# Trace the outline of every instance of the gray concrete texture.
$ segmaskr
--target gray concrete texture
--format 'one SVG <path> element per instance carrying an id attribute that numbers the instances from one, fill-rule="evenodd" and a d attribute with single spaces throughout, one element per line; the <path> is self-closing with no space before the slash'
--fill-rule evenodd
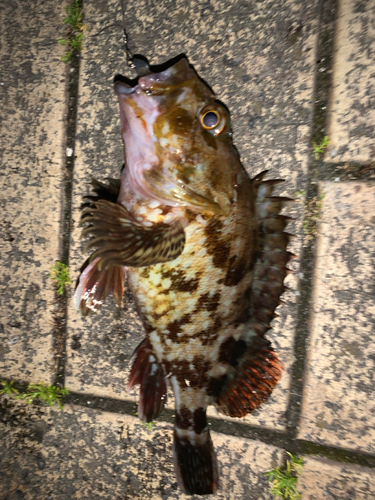
<path id="1" fill-rule="evenodd" d="M 287 291 L 268 335 L 285 366 L 282 378 L 269 400 L 254 414 L 243 419 L 222 418 L 211 408 L 209 414 L 221 429 L 212 435 L 220 466 L 220 491 L 213 499 L 272 499 L 263 473 L 283 463 L 284 451 L 301 440 L 319 446 L 320 458 L 305 453 L 306 464 L 299 482 L 303 499 L 374 499 L 374 469 L 354 464 L 375 456 L 374 349 L 372 334 L 374 327 L 375 194 L 374 151 L 374 39 L 375 7 L 373 1 L 322 2 L 336 11 L 335 38 L 331 82 L 327 105 L 327 134 L 331 140 L 323 160 L 316 161 L 312 149 L 318 56 L 322 41 L 321 3 L 294 0 L 244 1 L 199 1 L 165 0 L 154 3 L 130 0 L 125 3 L 125 19 L 132 51 L 146 55 L 152 64 L 160 64 L 183 52 L 198 72 L 230 110 L 235 144 L 251 177 L 267 168 L 269 178 L 285 178 L 277 193 L 296 199 L 284 212 L 294 218 L 287 231 L 296 235 L 288 249 L 297 256 L 288 266 L 295 272 L 286 278 Z M 48 275 L 52 264 L 61 257 L 63 192 L 67 175 L 65 164 L 69 68 L 59 61 L 64 50 L 55 40 L 65 35 L 64 4 L 52 0 L 28 2 L 8 0 L 0 10 L 2 69 L 0 91 L 2 95 L 1 170 L 1 274 L 0 377 L 26 382 L 53 383 L 56 367 L 53 344 L 55 301 L 54 287 Z M 161 417 L 150 432 L 132 414 L 106 412 L 69 404 L 63 411 L 18 403 L 1 396 L 0 499 L 166 499 L 183 498 L 174 477 L 171 456 L 171 424 Z M 90 178 L 118 177 L 123 160 L 117 99 L 111 86 L 116 73 L 135 77 L 127 67 L 121 45 L 121 4 L 116 1 L 88 0 L 84 2 L 84 49 L 81 53 L 71 221 L 70 268 L 73 283 L 84 260 L 79 225 L 81 198 L 89 193 Z M 144 334 L 130 291 L 126 291 L 122 308 L 116 308 L 110 296 L 98 314 L 82 320 L 72 303 L 73 286 L 68 290 L 66 388 L 88 401 L 110 399 L 137 403 L 137 392 L 126 393 L 131 356 Z M 311 314 L 301 327 L 298 317 L 305 270 L 302 261 L 308 245 L 313 253 L 312 294 L 306 307 Z M 319 194 L 324 194 L 317 229 L 306 235 L 303 226 L 312 214 L 304 198 L 319 180 Z M 355 161 L 371 176 L 353 183 L 343 182 L 332 172 L 334 168 L 350 169 Z M 290 420 L 289 406 L 298 391 L 302 403 L 298 420 Z M 301 328 L 307 330 L 305 359 L 296 358 L 295 344 L 301 343 Z M 340 464 L 340 450 L 348 451 L 352 464 Z M 305 370 L 296 377 L 293 366 L 305 363 Z M 328 448 L 335 450 L 335 460 L 327 461 Z"/>
<path id="2" fill-rule="evenodd" d="M 56 36 L 65 34 L 61 23 L 61 7 L 51 2 L 39 3 L 32 6 L 23 2 L 7 2 L 1 9 L 1 48 L 2 66 L 0 91 L 2 96 L 1 113 L 2 117 L 0 154 L 1 158 L 1 271 L 2 289 L 0 299 L 1 303 L 0 358 L 4 377 L 50 382 L 53 376 L 52 333 L 53 326 L 51 312 L 54 305 L 54 288 L 48 277 L 49 268 L 59 258 L 61 206 L 64 174 L 64 150 L 66 105 L 66 69 L 60 60 L 63 50 L 56 43 Z"/>
<path id="3" fill-rule="evenodd" d="M 324 196 L 317 243 L 315 277 L 311 314 L 311 331 L 306 368 L 306 378 L 300 430 L 300 437 L 322 443 L 336 444 L 349 449 L 373 452 L 375 448 L 375 410 L 373 381 L 374 377 L 375 346 L 372 341 L 375 312 L 375 186 L 357 182 L 340 183 L 327 181 L 320 184 L 320 193 Z"/>
<path id="4" fill-rule="evenodd" d="M 360 1 L 342 0 L 339 4 L 337 19 L 335 49 L 333 67 L 334 79 L 330 100 L 327 132 L 330 138 L 330 144 L 326 154 L 326 160 L 334 162 L 353 161 L 364 163 L 368 162 L 375 157 L 375 147 L 374 143 L 375 133 L 374 125 L 375 121 L 375 77 L 373 63 L 375 52 L 375 21 L 374 12 L 375 6 L 372 1 Z"/>
<path id="5" fill-rule="evenodd" d="M 35 408 L 26 415 L 20 413 L 22 406 L 7 407 L 8 418 L 13 417 L 13 433 L 8 433 L 2 427 L 1 436 L 4 447 L 1 458 L 7 462 L 7 467 L 2 472 L 0 488 L 1 498 L 47 499 L 62 500 L 73 498 L 89 500 L 98 498 L 115 499 L 149 499 L 156 500 L 193 498 L 181 494 L 174 476 L 171 452 L 172 441 L 171 437 L 172 425 L 160 422 L 150 433 L 136 417 L 85 409 L 74 406 L 65 408 L 64 412 L 48 409 Z M 282 449 L 259 442 L 213 433 L 221 474 L 221 492 L 209 497 L 215 500 L 251 498 L 272 499 L 263 472 L 272 469 L 281 463 Z"/>

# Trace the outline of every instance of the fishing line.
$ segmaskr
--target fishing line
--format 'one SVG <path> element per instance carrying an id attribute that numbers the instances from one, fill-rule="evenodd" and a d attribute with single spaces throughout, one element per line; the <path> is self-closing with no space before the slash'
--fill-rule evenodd
<path id="1" fill-rule="evenodd" d="M 126 30 L 125 19 L 124 1 L 121 1 L 122 19 L 122 24 L 117 23 L 113 23 L 104 27 L 92 37 L 98 36 L 106 30 L 115 27 L 120 28 L 124 31 L 122 37 L 123 37 L 121 49 L 125 51 L 126 63 L 130 69 L 138 69 L 134 61 L 134 57 L 129 47 L 129 37 Z"/>
<path id="2" fill-rule="evenodd" d="M 125 15 L 124 4 L 121 0 L 122 20 L 122 25 L 114 23 L 105 27 L 93 36 L 97 36 L 104 31 L 112 27 L 121 27 L 123 31 L 123 41 L 121 49 L 125 51 L 125 55 L 127 66 L 131 69 L 135 69 L 138 77 L 144 76 L 150 74 L 151 72 L 147 59 L 143 56 L 137 54 L 133 54 L 129 46 L 129 38 L 128 34 L 126 30 L 125 19 Z"/>
<path id="3" fill-rule="evenodd" d="M 125 21 L 125 17 L 124 2 L 120 0 L 122 10 L 123 32 L 123 44 L 121 48 L 125 51 L 126 60 L 128 67 L 132 69 L 136 69 L 136 65 L 134 62 L 134 58 L 132 52 L 130 51 L 129 44 L 129 38 L 126 29 Z"/>

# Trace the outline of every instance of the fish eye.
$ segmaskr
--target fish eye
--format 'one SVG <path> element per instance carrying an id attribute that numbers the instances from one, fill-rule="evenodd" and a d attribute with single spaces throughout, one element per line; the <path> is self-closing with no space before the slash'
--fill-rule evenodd
<path id="1" fill-rule="evenodd" d="M 228 113 L 224 107 L 220 105 L 220 103 L 215 102 L 207 105 L 199 112 L 199 116 L 200 122 L 204 130 L 216 136 L 222 133 L 226 128 L 229 132 L 229 117 Z"/>
<path id="2" fill-rule="evenodd" d="M 201 122 L 204 128 L 210 130 L 214 128 L 219 124 L 220 118 L 220 117 L 217 111 L 208 111 L 204 113 L 201 119 Z"/>

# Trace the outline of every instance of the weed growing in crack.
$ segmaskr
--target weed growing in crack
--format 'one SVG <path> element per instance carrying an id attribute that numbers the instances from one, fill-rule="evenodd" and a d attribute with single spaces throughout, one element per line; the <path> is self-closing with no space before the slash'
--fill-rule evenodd
<path id="1" fill-rule="evenodd" d="M 158 422 L 150 421 L 152 422 L 142 423 L 142 427 L 146 428 L 149 432 L 151 432 L 153 428 L 157 423 Z"/>
<path id="2" fill-rule="evenodd" d="M 56 286 L 58 294 L 63 295 L 65 287 L 71 284 L 71 281 L 69 275 L 69 267 L 61 262 L 57 261 L 55 265 L 52 268 L 50 274 L 49 272 L 49 277 L 56 282 Z"/>
<path id="3" fill-rule="evenodd" d="M 2 386 L 2 389 L 0 389 L 0 395 L 6 395 L 10 396 L 14 394 L 18 394 L 20 392 L 13 386 L 14 382 L 13 380 L 11 381 L 10 382 L 3 379 L 1 379 L 0 382 Z"/>
<path id="4" fill-rule="evenodd" d="M 143 426 L 141 427 L 147 428 L 148 431 L 151 432 L 153 427 L 154 426 L 158 423 L 154 421 L 152 421 L 150 422 L 140 424 Z M 138 416 L 138 412 L 135 412 L 134 415 L 137 416 Z"/>
<path id="5" fill-rule="evenodd" d="M 297 190 L 294 192 L 294 196 L 297 197 L 304 199 L 306 195 L 306 190 Z"/>
<path id="6" fill-rule="evenodd" d="M 318 160 L 319 160 L 320 156 L 325 150 L 329 144 L 330 140 L 329 140 L 328 136 L 324 136 L 320 143 L 315 143 L 317 142 L 313 141 L 312 140 L 313 150 L 315 154 L 315 159 Z"/>
<path id="7" fill-rule="evenodd" d="M 16 396 L 16 399 L 26 400 L 29 405 L 35 400 L 39 400 L 45 403 L 49 406 L 57 405 L 61 409 L 63 410 L 62 397 L 69 394 L 69 392 L 67 389 L 53 386 L 48 386 L 42 383 L 37 384 L 29 384 L 25 392 Z"/>
<path id="8" fill-rule="evenodd" d="M 319 194 L 319 195 L 314 197 L 309 201 L 305 201 L 305 217 L 303 222 L 304 242 L 305 246 L 316 234 L 317 228 L 317 223 L 321 216 L 322 199 L 323 200 L 325 196 L 324 192 Z"/>
<path id="9" fill-rule="evenodd" d="M 278 467 L 272 471 L 264 473 L 272 484 L 271 487 L 271 492 L 275 498 L 280 498 L 284 500 L 297 500 L 301 498 L 301 496 L 296 487 L 298 479 L 298 475 L 302 472 L 304 461 L 296 456 L 288 452 L 286 452 L 290 458 L 290 460 L 287 459 L 286 463 L 286 467 L 282 470 Z"/>
<path id="10" fill-rule="evenodd" d="M 72 4 L 66 7 L 67 16 L 63 20 L 64 23 L 68 25 L 68 29 L 67 38 L 61 38 L 57 40 L 59 44 L 68 46 L 68 50 L 64 56 L 60 59 L 65 63 L 69 61 L 74 52 L 74 51 L 81 52 L 82 50 L 83 35 L 85 27 L 82 22 L 83 18 L 83 14 L 78 0 L 73 0 Z"/>
<path id="11" fill-rule="evenodd" d="M 157 424 L 157 422 L 144 422 L 141 426 L 148 430 L 149 433 L 150 431 L 151 433 L 153 426 Z M 137 416 L 138 416 L 138 412 L 137 411 L 133 414 Z"/>
<path id="12" fill-rule="evenodd" d="M 9 381 L 2 379 L 0 383 L 3 386 L 0 390 L 0 395 L 4 395 L 11 396 L 15 395 L 15 399 L 22 400 L 26 400 L 29 405 L 35 400 L 38 400 L 43 402 L 50 406 L 57 405 L 61 409 L 63 409 L 62 398 L 70 393 L 67 389 L 54 386 L 48 386 L 43 383 L 35 384 L 29 384 L 26 390 L 20 393 L 13 385 L 15 381 Z"/>

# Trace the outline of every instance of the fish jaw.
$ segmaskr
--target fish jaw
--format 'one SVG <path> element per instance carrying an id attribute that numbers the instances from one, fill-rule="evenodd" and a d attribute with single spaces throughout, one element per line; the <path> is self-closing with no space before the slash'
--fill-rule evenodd
<path id="1" fill-rule="evenodd" d="M 116 82 L 115 87 L 119 100 L 125 163 L 127 167 L 122 184 L 128 182 L 130 189 L 141 197 L 149 199 L 153 199 L 152 194 L 148 188 L 144 178 L 144 172 L 159 164 L 159 159 L 156 152 L 155 140 L 153 136 L 153 128 L 156 117 L 160 114 L 158 107 L 158 101 L 155 99 L 150 99 L 142 91 L 138 84 L 136 87 L 128 89 L 122 82 Z M 124 90 L 132 90 L 125 94 Z M 144 115 L 148 119 L 143 119 Z"/>

